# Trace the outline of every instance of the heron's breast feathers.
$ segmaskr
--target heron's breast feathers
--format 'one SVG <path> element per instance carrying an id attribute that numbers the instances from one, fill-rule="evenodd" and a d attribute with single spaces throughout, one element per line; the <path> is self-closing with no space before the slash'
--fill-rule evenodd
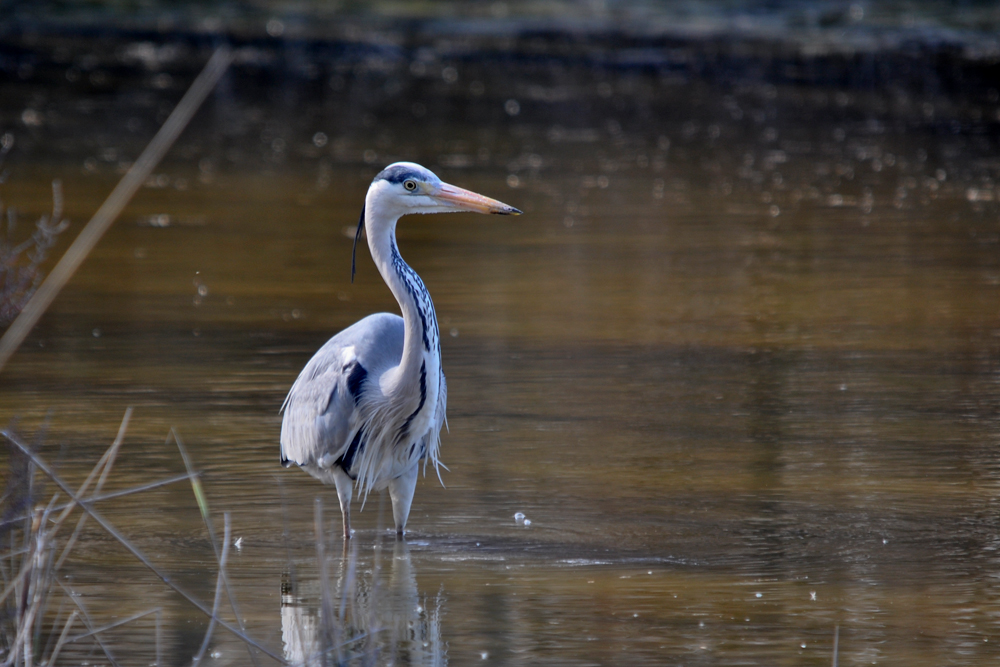
<path id="1" fill-rule="evenodd" d="M 440 430 L 445 421 L 446 387 L 439 363 L 430 373 L 424 365 L 415 387 L 404 392 L 411 400 L 402 400 L 382 392 L 376 375 L 368 371 L 356 358 L 346 365 L 320 372 L 306 368 L 295 383 L 286 399 L 281 434 L 281 458 L 283 464 L 326 469 L 338 464 L 356 481 L 362 493 L 366 494 L 405 471 L 422 458 L 439 467 Z"/>

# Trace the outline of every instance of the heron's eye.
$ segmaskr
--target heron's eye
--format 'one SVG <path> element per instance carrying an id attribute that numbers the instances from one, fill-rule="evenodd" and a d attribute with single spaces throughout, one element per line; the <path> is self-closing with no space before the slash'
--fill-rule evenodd
<path id="1" fill-rule="evenodd" d="M 408 191 L 412 191 L 416 190 L 417 186 L 416 182 L 412 180 L 406 180 L 403 184 L 404 188 Z"/>

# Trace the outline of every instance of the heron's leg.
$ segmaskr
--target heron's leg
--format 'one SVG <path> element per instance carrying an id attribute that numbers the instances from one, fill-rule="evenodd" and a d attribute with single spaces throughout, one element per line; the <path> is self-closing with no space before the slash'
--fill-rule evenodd
<path id="1" fill-rule="evenodd" d="M 337 491 L 343 518 L 343 527 L 345 540 L 350 539 L 352 534 L 350 526 L 350 506 L 353 490 L 353 480 L 339 467 L 334 467 L 334 479 Z"/>
<path id="2" fill-rule="evenodd" d="M 408 471 L 388 483 L 388 489 L 392 505 L 393 514 L 397 535 L 403 535 L 416 485 L 419 465 L 414 464 Z"/>

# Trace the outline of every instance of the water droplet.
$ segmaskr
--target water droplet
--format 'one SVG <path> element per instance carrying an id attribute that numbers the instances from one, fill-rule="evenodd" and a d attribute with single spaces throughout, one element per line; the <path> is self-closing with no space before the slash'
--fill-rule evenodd
<path id="1" fill-rule="evenodd" d="M 517 100 L 513 99 L 508 99 L 504 105 L 504 109 L 507 114 L 511 116 L 517 116 L 520 112 L 520 106 Z"/>
<path id="2" fill-rule="evenodd" d="M 272 17 L 266 24 L 266 30 L 268 35 L 276 38 L 282 36 L 285 30 L 284 23 L 278 19 Z"/>

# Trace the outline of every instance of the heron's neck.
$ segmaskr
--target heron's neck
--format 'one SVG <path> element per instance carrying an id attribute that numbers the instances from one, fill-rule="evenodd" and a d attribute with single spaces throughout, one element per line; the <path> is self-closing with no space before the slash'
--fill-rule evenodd
<path id="1" fill-rule="evenodd" d="M 373 233 L 370 225 L 368 238 L 371 254 L 378 269 L 400 306 L 405 324 L 404 345 L 400 364 L 391 386 L 401 386 L 432 370 L 424 365 L 429 359 L 436 367 L 440 343 L 438 326 L 434 307 L 429 293 L 420 277 L 402 258 L 398 250 L 393 225 L 388 225 Z"/>

